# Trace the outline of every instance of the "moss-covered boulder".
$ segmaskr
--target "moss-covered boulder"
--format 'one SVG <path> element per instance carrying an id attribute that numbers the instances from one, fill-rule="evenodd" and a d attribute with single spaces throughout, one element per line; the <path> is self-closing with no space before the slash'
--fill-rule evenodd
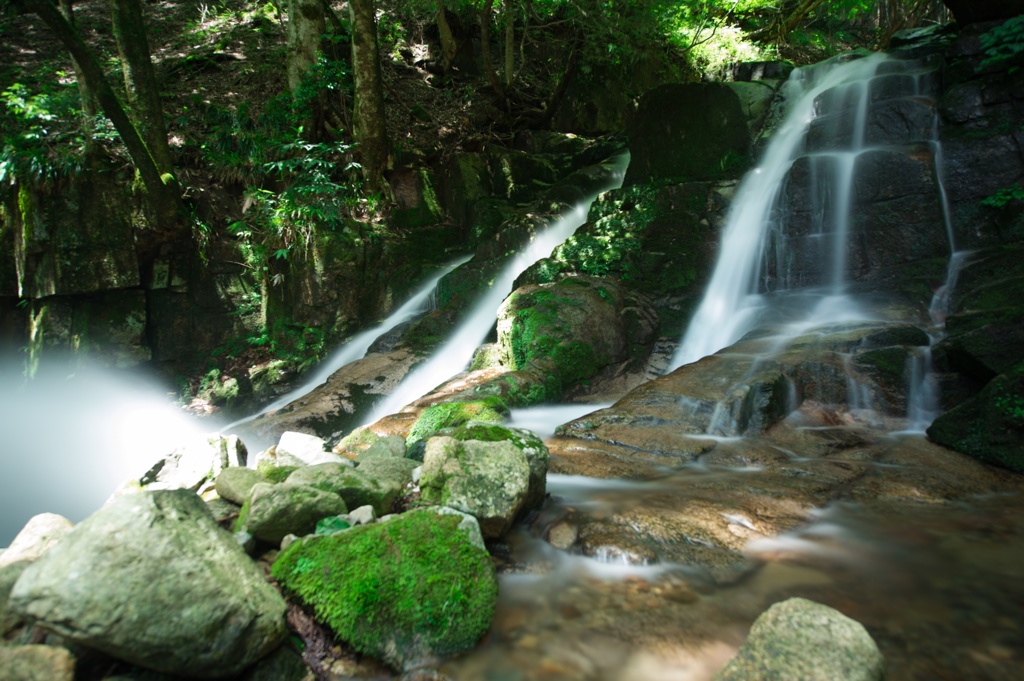
<path id="1" fill-rule="evenodd" d="M 480 400 L 459 401 L 439 403 L 426 408 L 419 416 L 413 425 L 406 439 L 406 444 L 411 448 L 440 430 L 458 426 L 471 421 L 480 421 L 496 423 L 504 422 L 509 416 L 508 406 L 502 399 L 495 397 L 488 397 Z"/>
<path id="2" fill-rule="evenodd" d="M 634 296 L 612 280 L 589 277 L 569 277 L 551 285 L 530 285 L 519 288 L 506 299 L 499 310 L 497 329 L 503 364 L 518 372 L 534 365 L 542 367 L 545 384 L 550 376 L 556 380 L 559 394 L 610 366 L 630 361 L 639 362 L 645 360 L 651 349 L 657 324 L 656 316 L 640 297 Z M 540 396 L 548 398 L 546 385 Z M 517 386 L 519 393 L 523 394 L 523 386 Z"/>
<path id="3" fill-rule="evenodd" d="M 259 483 L 268 481 L 259 471 L 245 467 L 230 467 L 223 470 L 216 478 L 215 487 L 217 494 L 222 498 L 236 504 L 243 504 L 254 486 Z"/>
<path id="4" fill-rule="evenodd" d="M 1019 473 L 1024 473 L 1024 363 L 1020 363 L 1010 371 L 995 378 L 979 393 L 936 419 L 927 432 L 930 439 L 939 444 L 956 450 L 987 463 L 1007 468 Z"/>
<path id="5" fill-rule="evenodd" d="M 550 457 L 548 449 L 541 438 L 531 431 L 520 428 L 510 428 L 495 424 L 471 422 L 446 432 L 452 437 L 458 440 L 473 440 L 487 442 L 507 441 L 517 447 L 526 457 L 529 468 L 529 488 L 524 506 L 527 509 L 539 507 L 546 493 L 546 479 Z"/>
<path id="6" fill-rule="evenodd" d="M 678 178 L 682 180 L 704 180 L 738 177 L 750 163 L 750 143 L 746 113 L 736 92 L 726 85 L 717 83 L 686 83 L 660 86 L 642 96 L 628 130 L 632 159 L 625 181 L 626 186 L 656 179 Z"/>
<path id="7" fill-rule="evenodd" d="M 488 442 L 473 440 L 462 441 L 446 436 L 438 436 L 427 441 L 423 469 L 420 482 L 422 500 L 453 508 L 476 517 L 484 537 L 497 538 L 505 534 L 525 504 L 529 490 L 530 467 L 524 452 L 507 440 Z"/>
<path id="8" fill-rule="evenodd" d="M 311 486 L 291 483 L 278 484 L 258 483 L 252 489 L 242 508 L 235 527 L 235 531 L 247 531 L 259 540 L 271 543 L 279 543 L 287 534 L 305 535 L 314 531 L 319 520 L 325 517 L 346 513 L 348 509 L 344 501 L 338 494 L 325 491 Z"/>
<path id="9" fill-rule="evenodd" d="M 397 516 L 386 522 L 362 526 L 324 537 L 306 538 L 285 549 L 274 564 L 271 573 L 284 589 L 312 608 L 317 618 L 360 653 L 377 657 L 400 670 L 434 662 L 440 657 L 471 648 L 490 627 L 499 587 L 488 553 L 459 528 L 466 520 L 465 516 L 440 514 L 424 509 Z"/>
<path id="10" fill-rule="evenodd" d="M 348 507 L 354 509 L 366 505 L 371 505 L 379 516 L 389 513 L 393 503 L 401 493 L 404 485 L 385 477 L 379 478 L 366 472 L 354 469 L 346 465 L 334 463 L 327 463 L 297 469 L 287 478 L 290 484 L 307 485 L 340 496 Z"/>

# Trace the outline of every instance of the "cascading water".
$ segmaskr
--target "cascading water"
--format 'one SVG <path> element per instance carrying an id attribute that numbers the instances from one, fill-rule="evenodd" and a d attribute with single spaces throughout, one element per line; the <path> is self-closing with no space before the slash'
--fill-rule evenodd
<path id="1" fill-rule="evenodd" d="M 256 413 L 225 426 L 223 430 L 227 432 L 260 416 L 274 411 L 304 396 L 327 380 L 331 375 L 342 367 L 363 357 L 376 339 L 398 326 L 428 311 L 431 298 L 441 278 L 459 266 L 470 260 L 472 256 L 465 256 L 449 264 L 422 284 L 414 295 L 379 324 L 353 336 L 312 371 L 300 386 L 263 407 Z"/>
<path id="2" fill-rule="evenodd" d="M 494 325 L 498 308 L 511 291 L 513 282 L 528 267 L 540 259 L 548 256 L 552 250 L 575 232 L 586 220 L 590 205 L 600 193 L 621 186 L 629 156 L 625 154 L 609 161 L 613 169 L 608 184 L 581 201 L 534 237 L 532 241 L 505 266 L 454 333 L 426 362 L 415 369 L 401 382 L 394 392 L 376 406 L 366 421 L 371 423 L 397 411 L 417 398 L 427 393 L 464 368 Z"/>
<path id="3" fill-rule="evenodd" d="M 759 321 L 765 311 L 765 301 L 761 293 L 761 273 L 770 231 L 775 225 L 772 219 L 784 181 L 794 163 L 806 150 L 808 125 L 820 114 L 821 98 L 826 92 L 835 97 L 854 97 L 856 116 L 848 151 L 820 152 L 835 168 L 835 181 L 816 188 L 822 198 L 816 242 L 829 242 L 831 280 L 806 317 L 822 323 L 858 318 L 858 313 L 842 296 L 846 266 L 846 249 L 853 167 L 856 156 L 864 147 L 864 123 L 867 105 L 867 83 L 875 74 L 884 56 L 874 55 L 862 59 L 831 64 L 819 71 L 797 70 L 784 87 L 784 98 L 792 104 L 785 118 L 769 144 L 758 167 L 746 175 L 738 189 L 723 233 L 719 258 L 706 292 L 673 359 L 673 369 L 718 351 L 739 339 Z M 825 235 L 826 223 L 831 227 L 829 237 Z"/>

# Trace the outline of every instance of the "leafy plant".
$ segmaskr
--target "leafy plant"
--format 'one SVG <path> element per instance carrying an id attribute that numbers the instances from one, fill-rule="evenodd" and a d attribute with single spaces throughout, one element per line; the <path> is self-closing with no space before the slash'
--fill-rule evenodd
<path id="1" fill-rule="evenodd" d="M 1017 184 L 1001 188 L 991 195 L 981 200 L 981 204 L 985 206 L 997 209 L 1001 209 L 1014 202 L 1024 201 L 1024 188 L 1018 182 Z"/>
<path id="2" fill-rule="evenodd" d="M 980 38 L 985 58 L 981 64 L 986 67 L 1017 59 L 1020 55 L 1024 54 L 1024 15 L 1020 15 L 1005 22 L 984 33 Z M 1018 64 L 1008 68 L 1008 73 L 1013 73 L 1020 68 Z"/>

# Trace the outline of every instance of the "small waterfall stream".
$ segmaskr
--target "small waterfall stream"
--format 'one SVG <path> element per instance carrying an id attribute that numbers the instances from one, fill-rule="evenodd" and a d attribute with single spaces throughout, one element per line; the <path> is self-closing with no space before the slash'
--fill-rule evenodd
<path id="1" fill-rule="evenodd" d="M 613 170 L 610 182 L 581 201 L 536 235 L 529 244 L 514 256 L 495 277 L 493 281 L 452 335 L 427 361 L 414 369 L 389 396 L 378 403 L 365 421 L 371 423 L 398 411 L 407 404 L 424 395 L 466 367 L 475 351 L 484 340 L 495 323 L 498 308 L 511 291 L 513 283 L 526 268 L 550 253 L 576 231 L 586 220 L 590 206 L 600 193 L 621 186 L 629 159 L 628 153 L 608 161 Z"/>
<path id="2" fill-rule="evenodd" d="M 222 428 L 223 432 L 228 432 L 263 415 L 274 411 L 302 397 L 318 386 L 324 383 L 331 375 L 342 367 L 363 357 L 376 339 L 402 324 L 428 311 L 430 303 L 438 283 L 444 276 L 471 259 L 471 255 L 455 260 L 427 279 L 407 301 L 396 309 L 384 320 L 378 324 L 354 335 L 310 372 L 301 385 L 268 404 L 252 415 L 233 422 Z"/>

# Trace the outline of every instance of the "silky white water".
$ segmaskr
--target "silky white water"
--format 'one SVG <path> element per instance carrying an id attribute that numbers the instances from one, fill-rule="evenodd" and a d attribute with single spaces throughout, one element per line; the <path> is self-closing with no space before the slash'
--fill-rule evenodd
<path id="1" fill-rule="evenodd" d="M 375 340 L 392 329 L 413 319 L 427 310 L 438 283 L 444 276 L 471 259 L 472 255 L 467 255 L 450 263 L 422 284 L 415 294 L 380 323 L 353 336 L 314 369 L 301 385 L 262 408 L 257 413 L 234 422 L 224 427 L 225 432 L 229 432 L 233 428 L 249 422 L 263 414 L 272 412 L 304 396 L 320 385 L 326 382 L 328 378 L 342 367 L 363 357 Z"/>
<path id="2" fill-rule="evenodd" d="M 0 477 L 0 547 L 6 546 L 31 516 L 41 513 L 57 513 L 77 522 L 95 511 L 120 485 L 145 473 L 160 457 L 176 449 L 205 440 L 208 426 L 184 412 L 173 401 L 173 394 L 141 376 L 90 365 L 68 366 L 53 362 L 45 363 L 31 381 L 17 381 L 22 367 L 14 362 L 0 366 L 0 430 L 4 438 L 4 473 Z"/>
<path id="3" fill-rule="evenodd" d="M 536 235 L 528 245 L 507 263 L 450 338 L 424 363 L 413 370 L 388 397 L 377 404 L 365 422 L 372 423 L 390 414 L 398 412 L 401 408 L 430 391 L 464 369 L 495 323 L 498 308 L 511 291 L 515 279 L 532 264 L 545 257 L 575 232 L 586 220 L 590 205 L 600 193 L 621 186 L 629 159 L 628 153 L 607 162 L 614 168 L 609 183 L 583 200 Z"/>
<path id="4" fill-rule="evenodd" d="M 829 64 L 812 70 L 797 70 L 785 85 L 783 92 L 790 109 L 770 142 L 759 165 L 744 177 L 739 186 L 724 228 L 718 260 L 702 302 L 697 309 L 673 359 L 672 368 L 696 361 L 733 343 L 756 325 L 764 311 L 764 298 L 759 292 L 761 268 L 773 210 L 789 169 L 804 150 L 807 127 L 818 114 L 818 97 L 830 89 L 846 86 L 855 88 L 859 98 L 856 129 L 863 130 L 866 85 L 885 56 L 873 55 L 862 59 Z M 842 279 L 845 268 L 845 235 L 850 203 L 850 181 L 856 150 L 863 148 L 863 132 L 855 132 L 852 153 L 837 153 L 840 167 L 832 204 L 834 233 L 831 237 L 831 285 L 823 294 L 820 305 L 810 307 L 804 321 L 816 320 L 815 310 L 829 317 L 828 321 L 844 321 L 836 312 L 849 310 L 848 301 L 842 299 Z M 855 310 L 852 318 L 860 317 Z"/>

